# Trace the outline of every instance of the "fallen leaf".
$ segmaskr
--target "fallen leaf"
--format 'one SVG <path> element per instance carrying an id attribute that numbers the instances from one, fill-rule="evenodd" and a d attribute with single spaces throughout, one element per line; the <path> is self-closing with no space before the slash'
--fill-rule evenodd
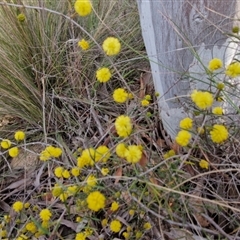
<path id="1" fill-rule="evenodd" d="M 119 167 L 116 171 L 114 175 L 116 178 L 115 179 L 115 183 L 113 184 L 117 184 L 122 176 L 122 167 Z"/>
<path id="2" fill-rule="evenodd" d="M 171 149 L 174 150 L 177 155 L 179 154 L 180 150 L 180 145 L 176 143 L 178 142 L 174 141 L 171 146 Z"/>
<path id="3" fill-rule="evenodd" d="M 129 192 L 126 191 L 121 193 L 121 198 L 126 202 L 124 203 L 128 203 L 127 204 L 131 202 L 131 196 Z"/>
<path id="4" fill-rule="evenodd" d="M 5 212 L 9 212 L 11 208 L 8 204 L 3 201 L 0 201 L 0 208 Z"/>
<path id="5" fill-rule="evenodd" d="M 156 184 L 154 185 L 158 185 L 158 183 L 157 178 L 153 177 L 150 177 L 149 179 L 151 183 Z"/>
<path id="6" fill-rule="evenodd" d="M 145 153 L 143 151 L 142 156 L 139 162 L 139 164 L 140 166 L 145 167 L 148 161 L 148 160 Z"/>
<path id="7" fill-rule="evenodd" d="M 158 138 L 156 142 L 157 144 L 160 148 L 164 148 L 167 147 L 166 143 L 164 139 Z"/>
<path id="8" fill-rule="evenodd" d="M 42 196 L 42 200 L 50 202 L 48 201 L 51 201 L 53 198 L 53 196 L 51 192 L 48 192 Z"/>
<path id="9" fill-rule="evenodd" d="M 31 181 L 28 177 L 28 179 L 23 178 L 25 179 L 21 179 L 9 185 L 6 189 L 17 189 L 23 186 L 24 186 L 28 185 L 29 181 L 31 182 Z"/>

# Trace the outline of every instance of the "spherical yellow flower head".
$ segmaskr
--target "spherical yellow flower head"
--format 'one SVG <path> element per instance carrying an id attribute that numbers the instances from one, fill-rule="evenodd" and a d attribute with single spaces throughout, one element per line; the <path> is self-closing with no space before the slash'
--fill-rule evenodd
<path id="1" fill-rule="evenodd" d="M 12 206 L 12 207 L 15 212 L 20 212 L 24 207 L 24 206 L 23 202 L 20 201 L 16 201 Z"/>
<path id="2" fill-rule="evenodd" d="M 78 166 L 80 170 L 81 169 L 85 167 L 86 166 L 88 166 L 88 162 L 87 159 L 81 156 L 77 158 L 77 168 Z"/>
<path id="3" fill-rule="evenodd" d="M 77 159 L 77 165 L 80 169 L 86 166 L 93 166 L 94 164 L 94 162 L 96 154 L 95 150 L 92 148 L 87 148 L 89 149 L 84 149 L 82 152 L 81 156 L 78 158 Z"/>
<path id="4" fill-rule="evenodd" d="M 138 147 L 140 146 L 134 145 L 130 145 L 125 152 L 125 156 L 124 156 L 129 163 L 135 163 L 139 162 L 142 157 L 142 150 Z"/>
<path id="5" fill-rule="evenodd" d="M 181 120 L 179 125 L 180 127 L 181 128 L 187 130 L 191 129 L 193 124 L 193 120 L 190 118 L 185 118 Z"/>
<path id="6" fill-rule="evenodd" d="M 101 223 L 102 227 L 106 227 L 108 222 L 108 220 L 106 218 L 102 220 Z"/>
<path id="7" fill-rule="evenodd" d="M 89 48 L 89 42 L 84 39 L 83 39 L 78 42 L 78 46 L 83 50 L 88 50 Z"/>
<path id="8" fill-rule="evenodd" d="M 59 184 L 55 184 L 52 190 L 52 194 L 53 196 L 58 197 L 63 193 L 63 189 L 62 188 Z"/>
<path id="9" fill-rule="evenodd" d="M 199 166 L 203 169 L 208 169 L 209 167 L 209 162 L 203 159 L 201 159 L 199 163 Z"/>
<path id="10" fill-rule="evenodd" d="M 47 146 L 49 147 L 46 147 L 46 151 L 48 151 L 51 157 L 56 158 L 60 157 L 62 155 L 62 151 L 61 148 L 51 146 Z"/>
<path id="11" fill-rule="evenodd" d="M 83 219 L 79 216 L 76 217 L 76 222 L 81 222 L 82 220 Z"/>
<path id="12" fill-rule="evenodd" d="M 224 89 L 225 85 L 225 84 L 221 82 L 217 84 L 217 89 L 221 91 Z"/>
<path id="13" fill-rule="evenodd" d="M 80 169 L 77 167 L 73 167 L 71 170 L 71 174 L 75 177 L 79 176 L 80 174 Z"/>
<path id="14" fill-rule="evenodd" d="M 76 185 L 72 185 L 74 186 L 69 186 L 67 189 L 67 193 L 71 196 L 76 194 L 79 190 L 79 187 Z"/>
<path id="15" fill-rule="evenodd" d="M 113 232 L 118 233 L 121 229 L 122 225 L 120 221 L 118 220 L 113 220 L 112 222 L 111 220 L 110 226 L 110 230 Z"/>
<path id="16" fill-rule="evenodd" d="M 145 99 L 149 101 L 153 100 L 152 99 L 151 95 L 147 94 L 149 95 L 145 95 L 144 98 Z"/>
<path id="17" fill-rule="evenodd" d="M 92 235 L 93 234 L 93 230 L 90 228 L 86 228 L 84 232 L 87 237 Z"/>
<path id="18" fill-rule="evenodd" d="M 7 240 L 7 238 L 6 238 L 8 234 L 7 230 L 5 230 L 1 229 L 0 237 L 1 235 L 2 239 Z"/>
<path id="19" fill-rule="evenodd" d="M 49 221 L 52 215 L 51 211 L 48 209 L 42 209 L 40 213 L 39 214 L 40 217 L 42 221 Z"/>
<path id="20" fill-rule="evenodd" d="M 19 155 L 19 151 L 18 147 L 13 147 L 8 150 L 9 156 L 13 158 L 18 156 Z"/>
<path id="21" fill-rule="evenodd" d="M 192 102 L 193 101 L 196 105 L 197 107 L 204 110 L 212 106 L 213 102 L 213 97 L 211 93 L 207 92 L 198 91 L 194 90 L 191 95 Z"/>
<path id="22" fill-rule="evenodd" d="M 148 230 L 152 228 L 151 224 L 148 222 L 146 222 L 143 226 L 145 230 Z"/>
<path id="23" fill-rule="evenodd" d="M 26 18 L 24 14 L 22 13 L 21 13 L 17 15 L 17 18 L 19 22 L 24 22 Z"/>
<path id="24" fill-rule="evenodd" d="M 239 62 L 235 62 L 231 64 L 227 67 L 227 68 L 225 72 L 226 75 L 232 78 L 234 78 L 238 76 L 240 76 L 240 64 Z"/>
<path id="25" fill-rule="evenodd" d="M 95 160 L 97 162 L 101 161 L 102 162 L 106 163 L 110 157 L 111 155 L 110 151 L 108 147 L 103 145 L 104 146 L 100 146 L 96 149 Z"/>
<path id="26" fill-rule="evenodd" d="M 90 187 L 96 186 L 97 182 L 97 180 L 95 176 L 93 175 L 89 175 L 91 176 L 88 176 L 86 181 L 88 186 L 92 186 Z"/>
<path id="27" fill-rule="evenodd" d="M 103 67 L 105 68 L 102 68 L 98 69 L 96 73 L 96 77 L 99 82 L 104 83 L 109 81 L 112 75 L 109 69 L 110 68 Z"/>
<path id="28" fill-rule="evenodd" d="M 143 99 L 142 101 L 141 99 L 141 106 L 145 107 L 149 105 L 150 103 L 147 99 Z"/>
<path id="29" fill-rule="evenodd" d="M 214 128 L 210 131 L 210 135 L 213 142 L 217 143 L 221 143 L 225 141 L 226 139 L 227 141 L 228 135 L 228 131 L 225 126 L 216 124 L 212 127 Z"/>
<path id="30" fill-rule="evenodd" d="M 54 173 L 56 177 L 61 178 L 63 173 L 64 169 L 63 167 L 57 167 L 54 169 Z"/>
<path id="31" fill-rule="evenodd" d="M 105 39 L 102 46 L 104 51 L 107 54 L 105 55 L 111 56 L 115 55 L 119 53 L 121 49 L 121 45 L 118 39 L 114 37 L 107 37 L 109 38 Z"/>
<path id="32" fill-rule="evenodd" d="M 37 229 L 36 224 L 35 226 L 34 222 L 30 222 L 26 224 L 26 230 L 32 233 L 32 234 L 36 233 Z"/>
<path id="33" fill-rule="evenodd" d="M 116 120 L 115 122 L 115 126 L 117 133 L 120 137 L 127 137 L 131 134 L 132 130 L 132 123 L 130 117 L 124 115 L 120 115 Z"/>
<path id="34" fill-rule="evenodd" d="M 164 157 L 162 158 L 167 159 L 176 155 L 175 151 L 174 150 L 170 150 L 162 156 Z"/>
<path id="35" fill-rule="evenodd" d="M 117 156 L 121 157 L 119 158 L 124 158 L 125 157 L 125 153 L 127 149 L 126 145 L 123 143 L 119 143 L 116 147 L 116 152 Z"/>
<path id="36" fill-rule="evenodd" d="M 55 147 L 54 147 L 50 145 L 51 146 L 47 146 L 40 154 L 40 160 L 45 161 L 49 160 L 51 158 L 57 158 L 61 156 L 62 155 L 62 151 L 61 148 Z"/>
<path id="37" fill-rule="evenodd" d="M 64 171 L 62 173 L 63 178 L 67 179 L 70 178 L 70 172 L 66 169 L 64 169 Z"/>
<path id="38" fill-rule="evenodd" d="M 113 98 L 115 102 L 119 103 L 123 103 L 127 101 L 129 96 L 129 95 L 126 90 L 122 88 L 117 88 L 119 89 L 115 89 L 113 93 Z"/>
<path id="39" fill-rule="evenodd" d="M 3 149 L 7 149 L 11 147 L 11 141 L 7 139 L 3 139 L 1 142 L 1 146 Z"/>
<path id="40" fill-rule="evenodd" d="M 11 219 L 10 215 L 4 215 L 4 221 L 7 223 L 9 223 Z"/>
<path id="41" fill-rule="evenodd" d="M 105 207 L 105 203 L 106 199 L 105 197 L 102 193 L 98 191 L 93 191 L 95 192 L 90 193 L 87 198 L 86 201 L 87 199 L 88 208 L 91 210 L 96 211 L 96 212 Z"/>
<path id="42" fill-rule="evenodd" d="M 50 153 L 45 149 L 46 150 L 43 150 L 40 154 L 40 160 L 43 161 L 48 161 L 51 157 Z"/>
<path id="43" fill-rule="evenodd" d="M 135 234 L 135 238 L 138 239 L 140 239 L 142 237 L 143 233 L 141 231 L 137 231 Z"/>
<path id="44" fill-rule="evenodd" d="M 191 134 L 187 131 L 186 130 L 183 130 L 179 131 L 175 139 L 177 143 L 181 146 L 183 146 L 183 147 L 188 145 L 191 138 Z"/>
<path id="45" fill-rule="evenodd" d="M 46 221 L 42 221 L 41 226 L 43 228 L 47 229 L 49 226 L 49 221 L 47 219 Z"/>
<path id="46" fill-rule="evenodd" d="M 222 107 L 216 107 L 212 109 L 212 113 L 218 115 L 222 115 L 223 114 L 223 110 Z"/>
<path id="47" fill-rule="evenodd" d="M 109 173 L 109 169 L 107 168 L 102 168 L 101 171 L 102 175 L 105 176 Z"/>
<path id="48" fill-rule="evenodd" d="M 111 205 L 111 206 L 110 210 L 113 211 L 113 212 L 118 210 L 119 209 L 119 205 L 115 200 Z"/>
<path id="49" fill-rule="evenodd" d="M 232 32 L 237 34 L 238 32 L 239 34 L 239 27 L 237 26 L 233 26 L 232 31 Z"/>
<path id="50" fill-rule="evenodd" d="M 222 68 L 223 64 L 221 60 L 217 58 L 213 58 L 215 59 L 212 59 L 209 63 L 208 67 L 210 71 L 214 71 L 220 68 Z"/>
<path id="51" fill-rule="evenodd" d="M 123 232 L 122 234 L 125 239 L 129 239 L 130 235 L 130 233 L 128 232 Z"/>
<path id="52" fill-rule="evenodd" d="M 92 6 L 90 0 L 76 0 L 75 5 L 74 3 L 74 8 L 77 13 L 81 16 L 84 17 L 90 14 L 92 10 Z"/>
<path id="53" fill-rule="evenodd" d="M 28 202 L 27 201 L 24 205 L 24 208 L 27 209 L 30 207 L 30 203 Z"/>
<path id="54" fill-rule="evenodd" d="M 21 141 L 25 139 L 25 133 L 22 131 L 17 131 L 16 133 L 15 131 L 14 137 L 16 141 Z"/>
<path id="55" fill-rule="evenodd" d="M 62 192 L 64 193 L 60 194 L 59 199 L 63 202 L 64 202 L 68 199 L 69 195 L 67 192 Z"/>
<path id="56" fill-rule="evenodd" d="M 127 226 L 127 230 L 126 228 L 127 232 L 131 232 L 133 230 L 131 226 Z"/>
<path id="57" fill-rule="evenodd" d="M 77 233 L 75 239 L 76 240 L 86 240 L 86 236 L 87 237 L 84 232 L 79 232 L 81 233 Z"/>

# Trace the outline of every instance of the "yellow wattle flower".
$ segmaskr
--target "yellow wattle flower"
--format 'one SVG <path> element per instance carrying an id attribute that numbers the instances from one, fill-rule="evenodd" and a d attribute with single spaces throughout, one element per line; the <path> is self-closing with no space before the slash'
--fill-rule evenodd
<path id="1" fill-rule="evenodd" d="M 182 131 L 179 131 L 175 139 L 177 143 L 181 146 L 183 146 L 183 147 L 188 145 L 190 141 L 191 137 L 191 135 L 188 131 L 184 130 L 180 130 Z"/>
<path id="2" fill-rule="evenodd" d="M 121 44 L 117 38 L 113 37 L 107 37 L 109 38 L 105 39 L 102 46 L 104 51 L 107 54 L 105 55 L 111 56 L 115 55 L 119 53 L 121 49 Z"/>
<path id="3" fill-rule="evenodd" d="M 213 102 L 214 99 L 212 94 L 208 92 L 205 91 L 205 92 L 194 90 L 191 95 L 192 102 L 193 101 L 196 105 L 197 107 L 204 110 L 212 106 Z"/>
<path id="4" fill-rule="evenodd" d="M 122 115 L 121 115 L 116 119 L 115 124 L 115 126 L 117 133 L 120 137 L 126 137 L 130 135 L 132 131 L 132 125 L 131 120 L 128 116 Z"/>
<path id="5" fill-rule="evenodd" d="M 193 120 L 192 119 L 187 117 L 187 118 L 182 119 L 179 124 L 180 128 L 187 130 L 191 129 L 193 124 Z"/>
<path id="6" fill-rule="evenodd" d="M 109 68 L 104 67 L 99 69 L 98 69 L 96 73 L 96 77 L 99 82 L 104 83 L 109 81 L 112 75 L 110 70 L 109 69 Z"/>
<path id="7" fill-rule="evenodd" d="M 92 6 L 90 0 L 76 0 L 75 5 L 74 3 L 74 8 L 77 13 L 81 16 L 84 17 L 90 14 L 92 10 Z"/>
<path id="8" fill-rule="evenodd" d="M 235 62 L 231 64 L 226 68 L 225 74 L 230 77 L 233 78 L 238 77 L 236 76 L 240 76 L 240 64 L 239 62 Z"/>
<path id="9" fill-rule="evenodd" d="M 82 50 L 88 50 L 89 48 L 89 42 L 84 39 L 83 39 L 78 42 L 78 46 L 81 47 Z"/>
<path id="10" fill-rule="evenodd" d="M 209 167 L 209 162 L 203 159 L 201 159 L 199 163 L 199 166 L 203 169 L 208 169 Z"/>
<path id="11" fill-rule="evenodd" d="M 117 88 L 119 89 L 115 89 L 113 93 L 113 98 L 115 102 L 119 103 L 123 103 L 127 101 L 129 97 L 129 96 L 128 92 L 125 89 L 121 88 Z"/>
<path id="12" fill-rule="evenodd" d="M 13 147 L 8 150 L 9 156 L 13 158 L 18 156 L 19 155 L 19 151 L 18 147 Z"/>
<path id="13" fill-rule="evenodd" d="M 209 63 L 208 67 L 210 71 L 214 71 L 222 67 L 223 65 L 222 61 L 220 59 L 216 58 L 215 58 L 213 59 L 209 62 Z"/>
<path id="14" fill-rule="evenodd" d="M 3 139 L 1 142 L 1 146 L 3 149 L 7 149 L 11 147 L 11 141 L 7 139 Z"/>
<path id="15" fill-rule="evenodd" d="M 221 143 L 225 141 L 226 139 L 227 141 L 228 135 L 228 131 L 225 126 L 217 124 L 216 124 L 212 127 L 214 128 L 210 131 L 210 135 L 213 142 L 217 143 Z"/>
<path id="16" fill-rule="evenodd" d="M 105 203 L 106 199 L 104 195 L 101 192 L 97 191 L 93 191 L 95 192 L 91 192 L 88 196 L 86 202 L 87 200 L 88 207 L 90 210 L 95 211 L 96 211 L 96 212 L 105 207 Z"/>

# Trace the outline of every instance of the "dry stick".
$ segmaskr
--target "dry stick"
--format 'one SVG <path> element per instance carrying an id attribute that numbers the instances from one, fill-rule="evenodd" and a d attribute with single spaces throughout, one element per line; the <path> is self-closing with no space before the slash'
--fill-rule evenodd
<path id="1" fill-rule="evenodd" d="M 158 221 L 159 229 L 162 239 L 164 240 L 164 234 L 162 226 L 162 220 L 158 218 Z M 159 214 L 160 212 L 160 208 L 158 208 Z M 159 239 L 161 239 L 160 237 Z"/>

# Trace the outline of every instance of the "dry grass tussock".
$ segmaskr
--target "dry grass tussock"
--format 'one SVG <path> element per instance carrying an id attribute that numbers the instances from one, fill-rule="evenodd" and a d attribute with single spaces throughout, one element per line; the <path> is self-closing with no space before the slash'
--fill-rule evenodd
<path id="1" fill-rule="evenodd" d="M 21 4 L 9 0 L 1 2 L 0 35 L 0 51 L 2 55 L 0 62 L 0 75 L 1 155 L 0 217 L 1 221 L 0 239 L 74 239 L 78 240 L 115 239 L 239 239 L 239 156 L 238 125 L 233 122 L 226 126 L 229 135 L 221 143 L 217 143 L 210 133 L 214 124 L 223 124 L 233 115 L 214 115 L 209 100 L 207 108 L 202 107 L 195 95 L 189 105 L 193 126 L 184 123 L 179 127 L 191 134 L 192 139 L 184 145 L 181 138 L 171 142 L 162 129 L 159 117 L 157 102 L 159 96 L 154 91 L 141 36 L 137 9 L 135 1 L 107 1 L 93 0 L 91 12 L 83 17 L 76 13 L 74 7 L 75 1 L 25 1 Z M 216 101 L 216 96 L 229 100 L 227 93 L 232 86 L 224 79 L 225 88 L 216 90 L 218 82 L 214 71 L 208 73 L 216 87 L 207 91 Z M 108 56 L 102 45 L 108 37 L 113 37 L 121 42 L 121 51 L 113 56 Z M 103 67 L 109 68 L 112 76 L 103 83 L 96 79 L 96 72 Z M 113 99 L 113 92 L 118 88 L 122 88 L 125 92 Z M 89 48 L 78 44 L 83 38 L 89 43 Z M 125 117 L 120 124 L 115 124 L 120 115 Z M 197 127 L 202 125 L 204 131 L 198 132 Z M 234 116 L 240 112 L 235 108 Z M 123 101 L 119 103 L 120 96 Z"/>

